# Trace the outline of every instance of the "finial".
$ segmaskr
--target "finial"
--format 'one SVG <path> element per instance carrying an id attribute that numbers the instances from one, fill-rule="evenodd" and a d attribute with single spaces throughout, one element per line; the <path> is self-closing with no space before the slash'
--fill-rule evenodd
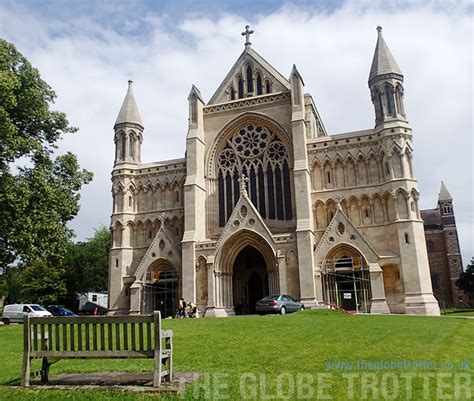
<path id="1" fill-rule="evenodd" d="M 246 174 L 242 174 L 239 178 L 238 180 L 240 184 L 240 194 L 243 195 L 248 196 L 247 189 L 247 185 L 246 185 L 249 180 L 245 175 Z"/>
<path id="2" fill-rule="evenodd" d="M 335 195 L 335 199 L 337 206 L 338 209 L 341 209 L 341 204 L 343 197 L 342 199 L 341 193 L 340 195 L 339 193 Z"/>
<path id="3" fill-rule="evenodd" d="M 165 222 L 166 218 L 166 214 L 163 212 L 161 212 L 158 217 L 159 221 L 160 219 L 161 225 L 162 226 L 163 226 Z"/>
<path id="4" fill-rule="evenodd" d="M 130 78 L 128 81 L 128 85 L 131 86 L 133 82 Z"/>
<path id="5" fill-rule="evenodd" d="M 248 25 L 246 26 L 245 27 L 245 31 L 241 33 L 242 36 L 246 36 L 245 47 L 247 48 L 251 46 L 250 37 L 250 35 L 254 33 L 254 30 L 251 30 L 249 25 Z"/>
<path id="6" fill-rule="evenodd" d="M 376 31 L 377 29 L 378 33 L 381 33 L 382 32 L 382 28 L 379 24 L 379 26 L 377 26 Z"/>

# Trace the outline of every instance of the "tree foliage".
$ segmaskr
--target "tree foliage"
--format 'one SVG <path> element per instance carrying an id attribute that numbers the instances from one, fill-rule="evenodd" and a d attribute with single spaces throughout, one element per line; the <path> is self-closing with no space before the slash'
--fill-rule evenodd
<path id="1" fill-rule="evenodd" d="M 474 303 L 474 258 L 467 267 L 465 271 L 461 272 L 459 279 L 455 283 L 458 288 L 463 291 L 469 296 L 471 303 Z"/>
<path id="2" fill-rule="evenodd" d="M 57 96 L 49 85 L 41 79 L 40 74 L 12 44 L 0 39 L 0 270 L 14 263 L 35 272 L 60 265 L 73 232 L 66 225 L 79 211 L 79 190 L 92 179 L 92 173 L 80 169 L 76 156 L 70 152 L 53 158 L 53 152 L 57 142 L 63 134 L 72 133 L 78 130 L 70 126 L 65 113 L 49 110 Z"/>
<path id="3" fill-rule="evenodd" d="M 107 291 L 108 265 L 109 253 L 111 237 L 110 232 L 106 227 L 101 227 L 95 230 L 94 236 L 83 242 L 71 243 L 68 248 L 64 261 L 65 275 L 65 281 L 67 288 L 67 298 L 66 303 L 71 304 L 76 293 L 95 292 Z"/>

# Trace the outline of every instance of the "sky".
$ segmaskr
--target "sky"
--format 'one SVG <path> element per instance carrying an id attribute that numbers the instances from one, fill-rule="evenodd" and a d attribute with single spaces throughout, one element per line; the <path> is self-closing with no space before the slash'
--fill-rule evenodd
<path id="1" fill-rule="evenodd" d="M 473 21 L 474 6 L 468 1 L 441 0 L 435 1 L 306 0 L 176 1 L 133 0 L 93 1 L 0 0 L 0 37 L 14 44 L 33 64 L 58 95 L 54 109 L 66 112 L 71 124 L 80 128 L 78 133 L 65 136 L 60 143 L 59 152 L 71 151 L 77 154 L 82 167 L 94 172 L 94 180 L 81 191 L 81 211 L 71 224 L 79 241 L 91 237 L 95 228 L 109 225 L 112 206 L 110 175 L 114 159 L 113 126 L 126 92 L 128 79 L 133 79 L 134 93 L 145 127 L 141 161 L 149 162 L 184 157 L 188 110 L 187 97 L 193 84 L 199 88 L 205 100 L 209 100 L 243 49 L 244 39 L 240 34 L 248 23 L 256 33 L 252 37 L 252 47 L 285 76 L 289 76 L 293 64 L 297 65 L 306 85 L 305 91 L 311 93 L 329 134 L 374 128 L 374 113 L 367 82 L 377 36 L 376 25 L 382 25 L 385 39 L 405 77 L 405 110 L 413 130 L 414 154 L 414 172 L 419 182 L 421 209 L 435 208 L 441 180 L 445 182 L 453 197 L 464 267 L 474 255 L 473 222 Z"/>

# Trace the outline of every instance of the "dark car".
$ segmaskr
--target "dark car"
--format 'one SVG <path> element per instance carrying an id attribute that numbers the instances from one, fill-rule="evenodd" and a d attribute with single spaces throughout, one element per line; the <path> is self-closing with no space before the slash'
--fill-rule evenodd
<path id="1" fill-rule="evenodd" d="M 75 314 L 70 310 L 61 305 L 50 305 L 45 308 L 54 316 L 78 316 Z"/>
<path id="2" fill-rule="evenodd" d="M 283 315 L 287 313 L 295 312 L 304 310 L 304 305 L 300 302 L 292 297 L 288 295 L 269 295 L 256 302 L 256 312 L 261 315 L 265 314 L 276 313 Z"/>

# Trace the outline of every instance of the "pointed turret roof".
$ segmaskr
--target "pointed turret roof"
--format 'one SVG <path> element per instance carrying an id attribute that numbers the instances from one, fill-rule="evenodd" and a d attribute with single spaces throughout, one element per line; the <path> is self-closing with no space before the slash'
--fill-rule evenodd
<path id="1" fill-rule="evenodd" d="M 443 181 L 441 183 L 440 193 L 439 191 L 438 202 L 445 201 L 452 201 L 453 199 L 451 195 L 448 190 Z"/>
<path id="2" fill-rule="evenodd" d="M 115 125 L 126 123 L 138 124 L 143 128 L 144 126 L 136 103 L 134 97 L 132 89 L 132 82 L 130 79 L 128 82 L 128 89 L 116 121 Z"/>
<path id="3" fill-rule="evenodd" d="M 369 77 L 369 82 L 373 80 L 377 76 L 388 74 L 396 74 L 402 76 L 402 73 L 394 58 L 389 49 L 382 35 L 382 27 L 378 26 L 377 29 L 378 33 L 378 37 L 373 59 Z"/>
<path id="4" fill-rule="evenodd" d="M 292 76 L 295 75 L 300 79 L 303 85 L 304 85 L 304 82 L 302 77 L 297 68 L 295 64 L 293 64 L 292 70 L 290 74 L 290 80 Z"/>

